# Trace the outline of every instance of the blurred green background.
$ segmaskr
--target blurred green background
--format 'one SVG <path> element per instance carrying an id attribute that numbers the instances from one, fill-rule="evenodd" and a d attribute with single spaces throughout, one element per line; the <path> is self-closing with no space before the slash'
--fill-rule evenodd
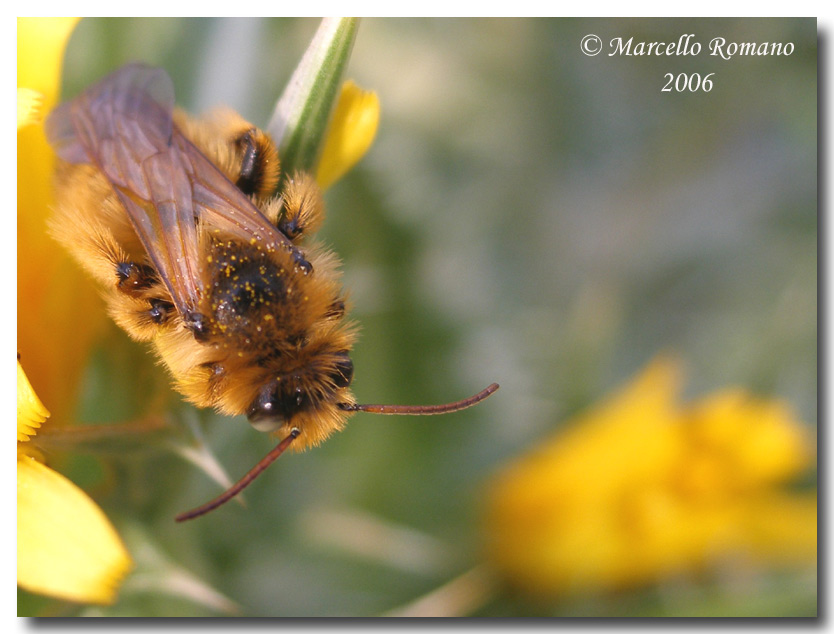
<path id="1" fill-rule="evenodd" d="M 92 493 L 119 529 L 138 564 L 116 604 L 107 608 L 78 608 L 20 592 L 18 613 L 158 616 L 223 615 L 233 604 L 246 616 L 369 616 L 392 612 L 470 571 L 481 570 L 480 508 L 484 482 L 497 468 L 638 372 L 657 353 L 674 350 L 688 365 L 687 397 L 734 384 L 788 401 L 803 421 L 815 428 L 817 415 L 817 33 L 814 19 L 366 19 L 361 22 L 347 76 L 378 93 L 383 111 L 377 139 L 365 160 L 325 194 L 329 213 L 320 237 L 340 255 L 361 338 L 354 351 L 354 391 L 359 402 L 416 404 L 453 401 L 497 381 L 502 389 L 480 407 L 438 419 L 355 416 L 346 429 L 315 450 L 283 457 L 246 491 L 247 510 L 233 503 L 193 523 L 176 525 L 172 517 L 219 492 L 205 474 L 164 448 L 185 430 L 130 441 L 107 453 L 69 452 L 62 470 Z M 164 67 L 173 77 L 178 103 L 195 113 L 225 103 L 262 126 L 318 24 L 314 19 L 166 19 L 83 19 L 69 41 L 63 95 L 69 97 L 125 62 L 140 60 Z M 533 602 L 497 584 L 480 584 L 462 612 L 480 616 L 814 615 L 816 610 L 816 569 L 752 579 L 746 587 L 699 581 L 547 603 Z M 78 420 L 106 423 L 141 416 L 155 396 L 168 393 L 166 375 L 147 352 L 114 327 L 92 355 Z M 272 447 L 244 421 L 196 411 L 169 395 L 175 430 L 198 426 L 217 459 L 235 480 Z M 688 32 L 704 45 L 717 35 L 732 41 L 794 42 L 795 52 L 788 57 L 625 57 L 607 56 L 610 38 L 673 42 Z M 661 92 L 668 73 L 714 73 L 712 92 Z M 604 53 L 591 58 L 580 51 L 580 40 L 591 32 L 607 43 Z"/>

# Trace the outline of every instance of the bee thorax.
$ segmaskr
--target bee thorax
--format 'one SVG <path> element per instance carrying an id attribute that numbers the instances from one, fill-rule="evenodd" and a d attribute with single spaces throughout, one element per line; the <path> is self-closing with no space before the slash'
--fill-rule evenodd
<path id="1" fill-rule="evenodd" d="M 256 245 L 230 241 L 215 244 L 211 252 L 207 290 L 208 313 L 211 317 L 211 330 L 217 337 L 232 338 L 236 346 L 252 349 L 254 342 L 270 342 L 276 345 L 290 345 L 304 339 L 304 325 L 309 319 L 305 314 L 306 310 L 301 273 L 296 271 L 292 255 L 278 252 L 269 252 Z"/>

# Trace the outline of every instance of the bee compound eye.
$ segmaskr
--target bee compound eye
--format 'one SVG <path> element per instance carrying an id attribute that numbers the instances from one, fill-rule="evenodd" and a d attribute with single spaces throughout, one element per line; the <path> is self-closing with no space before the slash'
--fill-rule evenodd
<path id="1" fill-rule="evenodd" d="M 285 421 L 283 419 L 271 417 L 265 415 L 261 417 L 254 418 L 250 416 L 249 419 L 250 425 L 257 431 L 267 433 L 271 433 L 276 431 L 282 427 Z"/>
<path id="2" fill-rule="evenodd" d="M 307 392 L 298 385 L 300 378 L 294 374 L 283 378 L 270 381 L 263 386 L 254 400 L 247 410 L 247 416 L 251 424 L 260 431 L 275 431 L 294 417 L 298 413 L 309 409 L 311 402 Z"/>
<path id="3" fill-rule="evenodd" d="M 261 388 L 256 398 L 247 409 L 247 417 L 250 423 L 256 430 L 266 432 L 276 431 L 285 421 L 284 417 L 280 414 L 276 405 L 276 398 L 278 387 L 278 381 L 271 381 Z"/>

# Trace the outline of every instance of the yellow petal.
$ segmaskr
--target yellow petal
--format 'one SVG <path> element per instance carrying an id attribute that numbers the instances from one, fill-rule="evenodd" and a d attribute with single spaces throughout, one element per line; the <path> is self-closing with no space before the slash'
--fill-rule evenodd
<path id="1" fill-rule="evenodd" d="M 43 125 L 27 125 L 17 131 L 17 246 L 18 256 L 17 285 L 17 349 L 25 363 L 28 376 L 37 387 L 40 397 L 49 404 L 55 424 L 64 424 L 73 411 L 77 390 L 93 339 L 106 322 L 106 315 L 93 285 L 47 233 L 46 219 L 53 204 L 52 189 L 54 154 L 46 141 Z M 60 83 L 60 70 L 65 44 L 78 18 L 18 18 L 18 87 L 33 90 L 42 96 L 41 112 L 45 115 L 56 104 Z"/>
<path id="2" fill-rule="evenodd" d="M 41 121 L 42 109 L 43 96 L 38 92 L 34 90 L 26 88 L 17 88 L 17 128 L 19 129 L 27 125 Z"/>
<path id="3" fill-rule="evenodd" d="M 740 389 L 727 389 L 703 398 L 691 407 L 688 413 L 692 445 L 698 449 L 704 459 L 709 459 L 719 467 L 715 472 L 721 486 L 729 491 L 741 490 L 787 480 L 799 474 L 812 464 L 813 451 L 807 428 L 795 417 L 785 403 L 757 398 Z"/>
<path id="4" fill-rule="evenodd" d="M 747 552 L 751 558 L 768 563 L 774 566 L 811 566 L 817 561 L 817 497 L 815 493 L 790 494 L 774 491 L 746 500 L 743 504 L 740 523 L 743 539 L 740 549 Z"/>
<path id="5" fill-rule="evenodd" d="M 347 81 L 343 85 L 329 128 L 316 175 L 316 179 L 322 189 L 326 189 L 340 178 L 363 157 L 372 144 L 378 127 L 380 108 L 378 97 L 374 92 L 364 91 L 351 81 Z"/>
<path id="6" fill-rule="evenodd" d="M 51 415 L 41 402 L 35 393 L 19 361 L 17 367 L 17 442 L 24 442 L 37 433 L 37 428 Z"/>
<path id="7" fill-rule="evenodd" d="M 18 585 L 27 590 L 67 600 L 86 603 L 110 603 L 114 601 L 120 583 L 132 566 L 132 562 L 119 537 L 103 513 L 87 495 L 63 476 L 27 456 L 19 456 L 17 470 L 18 483 L 17 528 L 18 541 L 17 560 Z"/>
<path id="8" fill-rule="evenodd" d="M 75 17 L 56 17 L 51 18 L 18 18 L 17 23 L 18 42 L 17 47 L 17 85 L 34 90 L 45 96 L 47 100 L 47 107 L 51 107 L 58 93 L 60 79 L 61 63 L 66 42 L 79 19 Z"/>

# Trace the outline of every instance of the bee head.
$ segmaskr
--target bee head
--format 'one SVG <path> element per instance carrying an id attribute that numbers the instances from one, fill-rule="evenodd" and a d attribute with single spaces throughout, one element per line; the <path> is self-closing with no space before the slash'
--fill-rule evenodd
<path id="1" fill-rule="evenodd" d="M 340 352 L 332 356 L 327 364 L 327 368 L 317 372 L 307 371 L 296 371 L 270 380 L 261 387 L 246 413 L 249 421 L 258 431 L 273 432 L 293 420 L 296 415 L 316 408 L 320 403 L 329 401 L 335 392 L 350 385 L 353 375 L 353 363 L 347 352 Z"/>

